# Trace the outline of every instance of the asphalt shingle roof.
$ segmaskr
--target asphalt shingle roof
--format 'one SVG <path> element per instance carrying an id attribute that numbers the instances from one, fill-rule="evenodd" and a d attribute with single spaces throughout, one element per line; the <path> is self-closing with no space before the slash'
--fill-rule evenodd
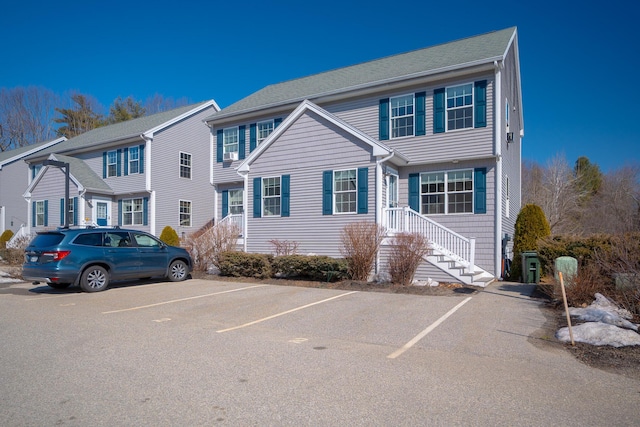
<path id="1" fill-rule="evenodd" d="M 357 88 L 370 86 L 411 76 L 425 75 L 448 68 L 492 61 L 502 58 L 516 30 L 517 29 L 513 27 L 502 30 L 379 59 L 284 82 L 268 86 L 231 105 L 208 119 L 214 119 L 218 116 L 253 110 L 290 101 L 294 102 Z"/>
<path id="2" fill-rule="evenodd" d="M 53 139 L 37 143 L 22 147 L 15 148 L 7 151 L 0 152 L 0 163 L 19 155 L 24 154 L 30 151 L 35 150 L 42 146 L 50 143 L 54 141 L 59 138 L 55 138 Z"/>
<path id="3" fill-rule="evenodd" d="M 82 160 L 74 157 L 57 154 L 54 154 L 55 159 L 69 164 L 69 173 L 79 181 L 86 189 L 105 193 L 113 193 L 111 187 L 107 185 L 105 181 L 100 177 Z"/>

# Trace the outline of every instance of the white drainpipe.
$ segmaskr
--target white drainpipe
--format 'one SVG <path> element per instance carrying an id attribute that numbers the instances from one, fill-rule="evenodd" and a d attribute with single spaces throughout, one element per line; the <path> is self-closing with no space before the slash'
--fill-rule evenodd
<path id="1" fill-rule="evenodd" d="M 502 256 L 501 248 L 502 250 L 502 193 L 502 165 L 501 150 L 503 137 L 502 135 L 504 127 L 502 122 L 501 69 L 504 63 L 495 61 L 495 83 L 494 108 L 495 116 L 494 125 L 496 166 L 495 171 L 495 213 L 494 211 L 495 223 L 494 254 L 494 267 L 495 271 L 494 276 L 500 279 L 502 274 L 501 268 Z"/>

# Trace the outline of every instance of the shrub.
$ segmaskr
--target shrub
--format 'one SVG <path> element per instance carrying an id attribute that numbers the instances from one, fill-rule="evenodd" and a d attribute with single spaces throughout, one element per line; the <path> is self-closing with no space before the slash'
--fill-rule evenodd
<path id="1" fill-rule="evenodd" d="M 372 221 L 361 221 L 346 225 L 341 232 L 341 239 L 342 243 L 341 252 L 347 260 L 348 266 L 348 274 L 351 279 L 356 280 L 364 281 L 368 280 L 369 274 L 373 268 L 376 257 L 381 243 L 385 235 L 384 228 Z"/>
<path id="2" fill-rule="evenodd" d="M 23 263 L 25 258 L 25 253 L 23 248 L 0 248 L 0 258 L 10 265 L 19 265 Z"/>
<path id="3" fill-rule="evenodd" d="M 522 276 L 521 265 L 521 253 L 527 251 L 538 251 L 538 240 L 551 235 L 550 227 L 544 213 L 540 207 L 534 204 L 527 204 L 521 210 L 516 219 L 514 236 L 513 251 L 514 256 L 512 265 L 511 278 L 519 278 Z"/>
<path id="4" fill-rule="evenodd" d="M 398 284 L 404 286 L 408 286 L 412 284 L 416 272 L 425 255 L 429 254 L 430 248 L 428 240 L 424 235 L 415 233 L 402 233 L 397 235 L 392 239 L 391 246 L 391 251 L 388 262 L 389 266 L 389 273 L 392 283 Z"/>
<path id="5" fill-rule="evenodd" d="M 274 239 L 269 241 L 273 248 L 274 254 L 276 256 L 280 256 L 295 255 L 297 252 L 299 246 L 298 242 L 293 241 L 281 240 Z"/>
<path id="6" fill-rule="evenodd" d="M 346 260 L 342 259 L 336 259 L 326 256 L 285 255 L 274 258 L 272 266 L 274 275 L 278 273 L 288 277 L 295 277 L 321 281 L 336 281 L 344 279 L 347 275 L 348 266 Z"/>
<path id="7" fill-rule="evenodd" d="M 159 239 L 168 245 L 173 246 L 180 246 L 180 241 L 179 237 L 177 233 L 173 228 L 169 226 L 165 226 L 162 231 Z"/>
<path id="8" fill-rule="evenodd" d="M 6 245 L 8 241 L 12 238 L 14 234 L 12 230 L 8 229 L 7 228 L 0 236 L 0 247 L 2 248 L 6 248 Z"/>
<path id="9" fill-rule="evenodd" d="M 271 264 L 274 256 L 266 254 L 257 254 L 234 251 L 225 251 L 217 255 L 217 265 L 220 270 L 220 274 L 224 276 L 239 277 L 251 277 L 263 279 L 272 277 L 272 271 Z"/>
<path id="10" fill-rule="evenodd" d="M 234 251 L 236 248 L 237 240 L 240 233 L 240 228 L 236 225 L 232 223 L 222 223 L 214 226 L 211 222 L 200 230 L 189 235 L 185 241 L 185 245 L 192 258 L 195 271 L 206 271 L 212 265 L 221 270 L 219 263 L 219 255 L 224 252 Z"/>

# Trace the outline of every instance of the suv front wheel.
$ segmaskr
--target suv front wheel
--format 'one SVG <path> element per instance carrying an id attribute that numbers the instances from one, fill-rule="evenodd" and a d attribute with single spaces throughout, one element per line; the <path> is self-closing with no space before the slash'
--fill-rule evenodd
<path id="1" fill-rule="evenodd" d="M 97 292 L 102 291 L 106 289 L 109 283 L 109 277 L 108 273 L 106 269 L 97 265 L 92 266 L 84 270 L 81 277 L 80 284 L 81 288 L 86 292 Z"/>
<path id="2" fill-rule="evenodd" d="M 168 277 L 170 281 L 176 282 L 178 281 L 182 281 L 186 279 L 188 274 L 188 266 L 184 261 L 180 260 L 175 260 L 170 264 Z"/>

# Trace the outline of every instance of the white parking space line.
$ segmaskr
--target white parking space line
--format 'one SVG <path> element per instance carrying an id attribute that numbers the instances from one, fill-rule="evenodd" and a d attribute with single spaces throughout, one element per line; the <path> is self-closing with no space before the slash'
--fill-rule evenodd
<path id="1" fill-rule="evenodd" d="M 216 331 L 216 332 L 221 333 L 243 328 L 250 326 L 288 314 L 323 303 L 352 294 L 359 292 L 357 291 L 353 291 L 341 294 L 340 294 L 333 297 L 312 303 L 292 309 L 276 314 L 241 325 L 229 328 Z"/>
<path id="2" fill-rule="evenodd" d="M 387 358 L 394 359 L 398 357 L 413 346 L 443 322 L 465 304 L 472 299 L 472 297 L 468 297 L 460 303 L 454 307 L 432 324 L 398 350 L 387 356 Z"/>
<path id="3" fill-rule="evenodd" d="M 102 314 L 110 314 L 131 311 L 154 307 L 169 304 L 186 301 L 202 298 L 224 294 L 261 287 L 267 286 L 269 285 L 255 285 L 252 286 L 241 288 L 224 291 L 202 295 L 161 302 L 159 303 L 152 304 L 134 307 L 123 309 L 102 312 Z"/>

